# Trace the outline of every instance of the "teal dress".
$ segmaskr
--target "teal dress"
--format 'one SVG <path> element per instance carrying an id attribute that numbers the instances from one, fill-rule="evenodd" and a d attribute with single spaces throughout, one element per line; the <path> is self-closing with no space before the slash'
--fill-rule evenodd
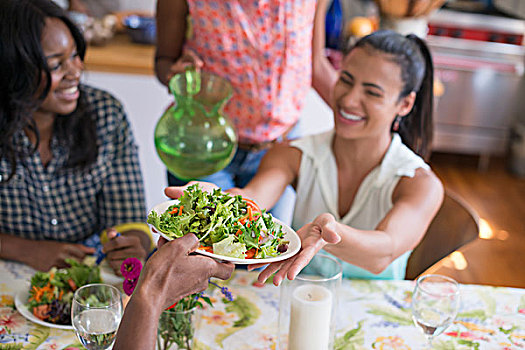
<path id="1" fill-rule="evenodd" d="M 385 270 L 378 274 L 374 274 L 366 270 L 346 262 L 345 262 L 329 253 L 324 251 L 319 252 L 328 255 L 334 258 L 340 262 L 342 266 L 343 278 L 368 279 L 377 279 L 400 280 L 405 278 L 405 274 L 407 262 L 412 251 L 408 251 L 392 262 Z M 313 260 L 308 266 L 303 269 L 303 273 L 325 276 L 331 274 L 324 270 L 328 267 L 322 265 L 321 260 Z"/>

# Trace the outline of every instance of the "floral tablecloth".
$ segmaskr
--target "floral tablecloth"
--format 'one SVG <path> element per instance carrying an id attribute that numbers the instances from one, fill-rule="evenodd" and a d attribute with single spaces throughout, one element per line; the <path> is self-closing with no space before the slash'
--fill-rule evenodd
<path id="1" fill-rule="evenodd" d="M 409 308 L 414 282 L 410 281 L 378 281 L 344 280 L 339 295 L 335 349 L 423 349 L 427 341 L 421 332 L 413 325 Z M 229 287 L 235 298 L 233 302 L 224 304 L 217 293 L 210 291 L 216 307 L 203 309 L 196 334 L 195 348 L 200 350 L 211 349 L 265 349 L 276 349 L 279 302 L 279 289 L 270 284 L 260 287 L 251 286 L 258 273 L 238 270 L 229 282 L 223 284 Z M 461 307 L 455 322 L 433 341 L 433 349 L 525 349 L 525 289 L 507 288 L 473 285 L 461 285 Z M 30 267 L 0 260 L 0 349 L 82 349 L 73 331 L 53 329 L 37 325 L 25 319 L 14 307 L 14 295 L 25 287 L 34 272 Z"/>

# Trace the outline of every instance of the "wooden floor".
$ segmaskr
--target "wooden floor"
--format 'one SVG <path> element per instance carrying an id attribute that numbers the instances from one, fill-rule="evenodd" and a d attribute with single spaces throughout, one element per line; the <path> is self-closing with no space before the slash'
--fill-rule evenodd
<path id="1" fill-rule="evenodd" d="M 461 283 L 507 286 L 525 288 L 525 179 L 510 174 L 505 167 L 505 160 L 501 158 L 491 158 L 487 171 L 478 171 L 478 157 L 471 156 L 436 153 L 431 158 L 430 163 L 434 170 L 444 183 L 446 189 L 451 190 L 463 197 L 477 212 L 480 218 L 480 237 L 461 248 L 455 253 L 442 260 L 427 271 L 444 274 L 454 278 Z"/>

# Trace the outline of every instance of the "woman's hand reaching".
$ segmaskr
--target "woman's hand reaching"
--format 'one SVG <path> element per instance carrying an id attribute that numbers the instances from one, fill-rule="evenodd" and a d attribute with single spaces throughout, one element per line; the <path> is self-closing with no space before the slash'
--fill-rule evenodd
<path id="1" fill-rule="evenodd" d="M 258 275 L 258 284 L 264 283 L 271 275 L 275 273 L 273 280 L 273 284 L 278 286 L 286 276 L 289 280 L 293 280 L 299 273 L 313 258 L 322 248 L 328 244 L 336 244 L 342 239 L 337 231 L 337 222 L 331 214 L 326 213 L 320 215 L 312 222 L 300 228 L 297 232 L 301 240 L 301 250 L 294 256 L 286 260 L 270 264 Z M 264 266 L 264 264 L 249 265 L 250 270 Z"/>

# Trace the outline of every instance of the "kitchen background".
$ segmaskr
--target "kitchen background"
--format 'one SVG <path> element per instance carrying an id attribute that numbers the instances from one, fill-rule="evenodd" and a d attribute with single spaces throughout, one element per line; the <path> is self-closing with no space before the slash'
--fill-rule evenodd
<path id="1" fill-rule="evenodd" d="M 435 87 L 436 102 L 434 151 L 430 163 L 448 189 L 460 195 L 480 215 L 480 238 L 466 245 L 440 263 L 436 270 L 453 276 L 462 282 L 525 287 L 525 269 L 522 258 L 525 247 L 525 128 L 525 83 L 524 75 L 525 53 L 524 39 L 525 29 L 525 0 L 459 0 L 439 1 L 440 8 L 426 16 L 406 18 L 406 8 L 393 6 L 403 0 L 339 0 L 341 15 L 328 12 L 327 22 L 341 20 L 340 35 L 332 49 L 341 50 L 357 36 L 366 34 L 368 24 L 373 27 L 389 22 L 401 31 L 419 30 L 420 35 L 425 36 L 433 55 L 437 80 Z M 140 150 L 140 156 L 145 182 L 148 208 L 165 199 L 163 190 L 166 185 L 166 172 L 154 149 L 153 134 L 155 124 L 172 98 L 166 89 L 158 83 L 152 72 L 154 48 L 150 45 L 132 43 L 124 33 L 90 46 L 87 53 L 84 82 L 108 90 L 122 101 L 129 115 Z M 307 99 L 301 124 L 303 134 L 316 133 L 329 129 L 333 125 L 331 111 L 312 88 Z M 120 0 L 108 2 L 121 14 L 140 13 L 154 13 L 155 0 Z M 336 66 L 340 54 L 336 50 L 326 51 Z M 108 0 L 90 1 L 104 3 Z"/>

